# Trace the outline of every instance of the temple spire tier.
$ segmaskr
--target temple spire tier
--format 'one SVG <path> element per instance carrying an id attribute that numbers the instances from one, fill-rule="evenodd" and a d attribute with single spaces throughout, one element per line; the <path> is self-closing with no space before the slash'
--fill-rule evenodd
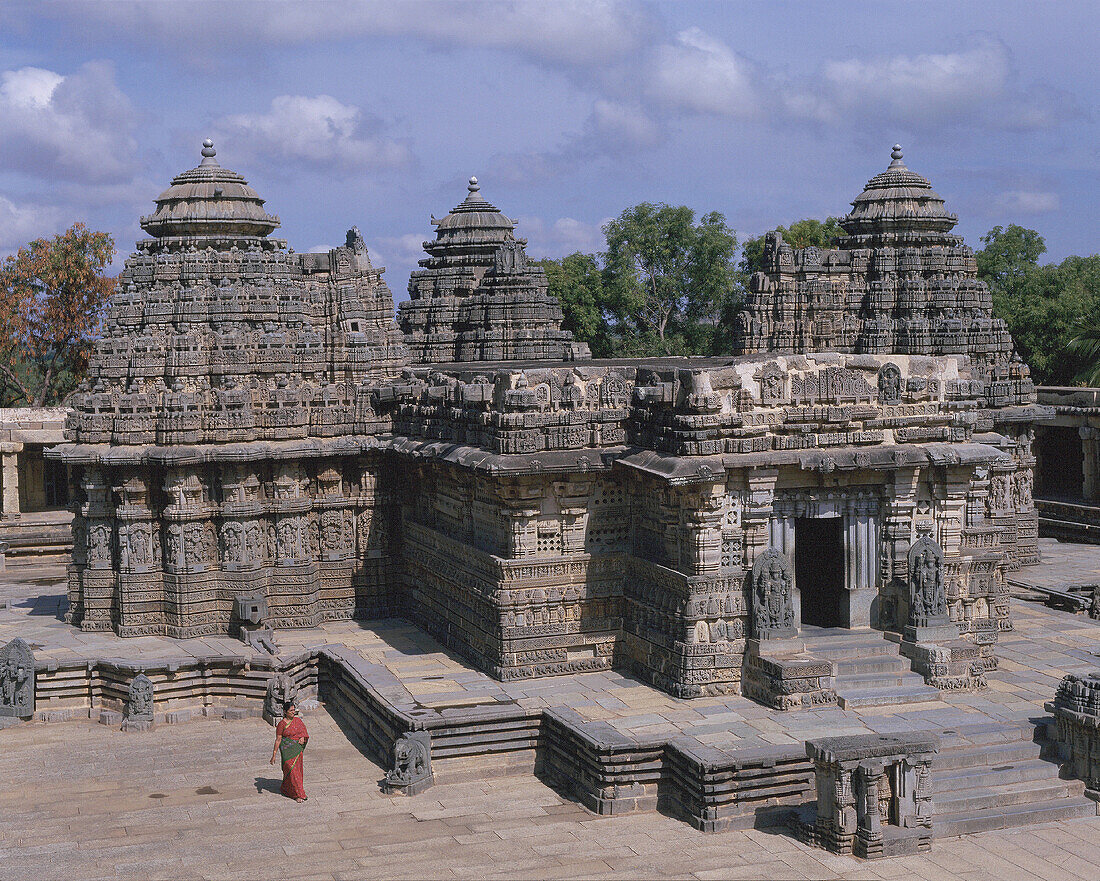
<path id="1" fill-rule="evenodd" d="M 558 301 L 549 294 L 545 271 L 526 257 L 525 240 L 514 235 L 516 223 L 483 197 L 476 177 L 469 178 L 467 197 L 442 219 L 431 218 L 437 232 L 434 240 L 423 243 L 428 257 L 419 261 L 420 269 L 412 274 L 409 284 L 409 301 L 400 304 L 398 319 L 414 360 L 420 363 L 527 360 L 573 360 L 591 357 L 586 345 L 574 341 L 571 333 L 562 329 L 563 315 Z"/>

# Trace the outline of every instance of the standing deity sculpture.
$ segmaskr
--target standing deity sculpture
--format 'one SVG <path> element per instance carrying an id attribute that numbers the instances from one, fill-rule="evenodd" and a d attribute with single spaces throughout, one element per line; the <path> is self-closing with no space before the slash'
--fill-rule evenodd
<path id="1" fill-rule="evenodd" d="M 910 550 L 908 559 L 909 583 L 909 626 L 914 627 L 936 626 L 947 623 L 948 619 L 944 581 L 944 556 L 941 548 L 930 536 L 922 536 Z"/>
<path id="2" fill-rule="evenodd" d="M 752 571 L 754 636 L 759 639 L 793 636 L 797 631 L 794 620 L 793 595 L 793 578 L 788 558 L 775 548 L 769 548 L 756 558 Z"/>
<path id="3" fill-rule="evenodd" d="M 132 681 L 128 690 L 123 726 L 123 730 L 145 730 L 152 726 L 154 715 L 154 687 L 152 681 L 143 673 L 139 673 Z"/>
<path id="4" fill-rule="evenodd" d="M 7 644 L 0 652 L 0 717 L 26 718 L 33 715 L 35 707 L 35 669 L 33 653 L 27 643 L 19 637 Z"/>

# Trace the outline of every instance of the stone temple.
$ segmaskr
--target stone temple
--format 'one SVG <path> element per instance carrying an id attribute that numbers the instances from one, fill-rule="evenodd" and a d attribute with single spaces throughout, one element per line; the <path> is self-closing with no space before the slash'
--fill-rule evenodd
<path id="1" fill-rule="evenodd" d="M 573 340 L 571 334 L 561 328 L 563 317 L 559 304 L 548 295 L 548 283 L 542 267 L 529 263 L 524 248 L 526 240 L 514 238 L 515 223 L 483 198 L 476 178 L 470 178 L 468 197 L 442 220 L 431 219 L 436 228 L 436 241 L 423 243 L 429 257 L 419 262 L 424 268 L 412 274 L 408 290 L 410 299 L 401 304 L 398 319 L 415 363 L 428 363 L 539 360 L 562 361 L 591 358 L 587 345 Z"/>
<path id="2" fill-rule="evenodd" d="M 1012 628 L 1005 573 L 1038 556 L 1030 448 L 1034 423 L 1044 416 L 1029 378 L 944 204 L 925 179 L 905 168 L 900 150 L 854 201 L 838 248 L 795 250 L 773 234 L 735 327 L 738 351 L 726 358 L 595 361 L 561 327 L 562 313 L 509 221 L 471 182 L 467 199 L 438 223 L 395 323 L 392 297 L 357 231 L 329 254 L 296 254 L 270 235 L 279 224 L 242 177 L 220 167 L 208 143 L 199 166 L 176 177 L 141 225 L 150 235 L 129 259 L 63 445 L 51 453 L 71 466 L 75 548 L 69 574 L 70 620 L 84 629 L 184 637 L 237 631 L 244 605 L 274 628 L 311 627 L 330 618 L 403 616 L 502 681 L 617 667 L 681 697 L 739 691 L 774 708 L 791 709 L 843 701 L 846 686 L 824 648 L 831 633 L 887 637 L 930 690 L 978 688 L 996 663 L 998 633 Z"/>

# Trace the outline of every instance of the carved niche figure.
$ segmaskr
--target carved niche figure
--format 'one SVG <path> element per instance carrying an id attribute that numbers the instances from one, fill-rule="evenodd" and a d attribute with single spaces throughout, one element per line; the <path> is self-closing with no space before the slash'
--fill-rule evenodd
<path id="1" fill-rule="evenodd" d="M 124 730 L 143 730 L 151 726 L 154 718 L 153 682 L 143 673 L 139 673 L 132 681 L 129 687 L 128 692 L 123 726 Z"/>
<path id="2" fill-rule="evenodd" d="M 1033 477 L 1031 469 L 1024 469 L 1014 474 L 1013 487 L 1013 504 L 1017 511 L 1024 511 L 1030 508 L 1032 503 L 1033 483 Z"/>
<path id="3" fill-rule="evenodd" d="M 948 617 L 944 584 L 944 557 L 942 548 L 928 535 L 920 538 L 909 551 L 908 564 L 910 593 L 909 604 L 909 625 L 915 627 L 934 626 L 947 623 Z"/>
<path id="4" fill-rule="evenodd" d="M 407 731 L 396 740 L 394 747 L 394 767 L 386 773 L 385 786 L 388 791 L 414 795 L 430 786 L 433 781 L 431 765 L 431 737 L 429 731 Z"/>
<path id="5" fill-rule="evenodd" d="M 759 382 L 760 392 L 760 404 L 765 407 L 776 406 L 783 402 L 785 375 L 776 362 L 769 362 L 753 377 Z"/>
<path id="6" fill-rule="evenodd" d="M 1002 474 L 995 474 L 990 479 L 989 504 L 991 511 L 997 512 L 1001 512 L 1008 508 L 1009 504 L 1009 476 Z"/>
<path id="7" fill-rule="evenodd" d="M 793 596 L 793 579 L 789 561 L 786 556 L 774 548 L 769 548 L 757 557 L 752 569 L 753 599 L 753 616 L 754 636 L 759 639 L 793 636 L 797 631 L 794 621 Z"/>
<path id="8" fill-rule="evenodd" d="M 97 567 L 110 565 L 111 559 L 110 547 L 111 531 L 110 526 L 101 524 L 92 527 L 89 533 L 88 564 L 92 567 Z"/>
<path id="9" fill-rule="evenodd" d="M 887 363 L 880 369 L 878 378 L 879 398 L 881 405 L 895 405 L 900 402 L 902 385 L 900 369 L 894 363 Z"/>
<path id="10" fill-rule="evenodd" d="M 278 673 L 270 678 L 267 683 L 263 712 L 264 719 L 274 726 L 283 717 L 284 705 L 288 702 L 296 701 L 298 697 L 298 686 L 287 673 Z"/>
<path id="11" fill-rule="evenodd" d="M 35 707 L 35 670 L 33 653 L 27 643 L 20 638 L 15 638 L 0 651 L 0 716 L 7 717 L 27 718 L 33 715 Z"/>

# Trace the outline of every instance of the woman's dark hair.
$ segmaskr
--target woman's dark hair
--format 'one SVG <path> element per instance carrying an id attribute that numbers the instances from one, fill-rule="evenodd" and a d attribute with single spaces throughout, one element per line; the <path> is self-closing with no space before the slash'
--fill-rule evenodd
<path id="1" fill-rule="evenodd" d="M 283 705 L 283 710 L 285 716 L 295 704 L 293 701 L 286 701 Z"/>

